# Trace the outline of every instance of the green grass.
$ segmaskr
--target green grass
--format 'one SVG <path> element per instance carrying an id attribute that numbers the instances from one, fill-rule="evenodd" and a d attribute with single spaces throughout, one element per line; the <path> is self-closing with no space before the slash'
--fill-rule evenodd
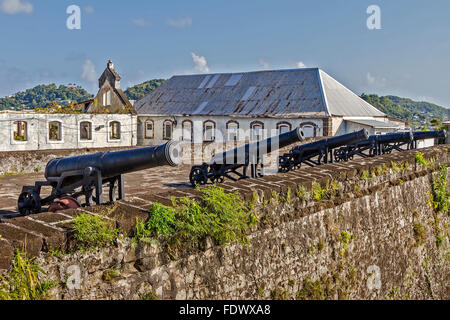
<path id="1" fill-rule="evenodd" d="M 448 169 L 445 165 L 440 165 L 435 177 L 433 178 L 432 187 L 432 193 L 431 200 L 435 211 L 438 212 L 449 213 L 450 203 L 450 191 L 447 187 L 448 173 Z"/>
<path id="2" fill-rule="evenodd" d="M 106 246 L 115 244 L 119 233 L 119 230 L 113 227 L 111 223 L 98 216 L 94 216 L 84 213 L 74 219 L 72 229 L 73 227 L 73 235 L 77 243 L 77 248 L 82 251 L 85 251 L 96 248 L 101 248 Z"/>
<path id="3" fill-rule="evenodd" d="M 426 160 L 423 153 L 422 152 L 418 152 L 415 154 L 415 158 L 416 162 L 417 163 L 426 167 L 428 167 L 430 165 L 429 161 Z"/>
<path id="4" fill-rule="evenodd" d="M 311 193 L 308 192 L 305 186 L 301 185 L 299 185 L 297 189 L 297 197 L 298 197 L 300 201 L 307 201 L 311 199 Z"/>
<path id="5" fill-rule="evenodd" d="M 197 248 L 208 238 L 212 239 L 215 244 L 223 246 L 230 243 L 248 244 L 246 232 L 260 221 L 252 209 L 254 204 L 242 200 L 237 193 L 227 193 L 221 188 L 214 186 L 198 189 L 202 193 L 199 200 L 184 198 L 174 201 L 171 207 L 155 203 L 149 214 L 148 220 L 137 224 L 134 234 L 134 242 L 143 241 L 147 242 L 157 240 L 166 244 L 170 252 L 175 255 L 177 251 L 182 251 L 187 248 Z"/>
<path id="6" fill-rule="evenodd" d="M 44 300 L 49 298 L 49 290 L 57 285 L 57 283 L 52 281 L 44 280 L 42 279 L 46 276 L 41 267 L 34 261 L 36 260 L 27 258 L 26 254 L 19 251 L 17 251 L 14 258 L 12 270 L 7 276 L 7 278 L 0 277 L 0 300 Z"/>
<path id="7" fill-rule="evenodd" d="M 320 201 L 326 199 L 332 199 L 341 189 L 341 187 L 338 181 L 334 179 L 327 181 L 325 188 L 322 188 L 320 184 L 316 181 L 313 182 L 312 187 L 311 194 L 312 192 L 312 198 L 317 201 Z"/>

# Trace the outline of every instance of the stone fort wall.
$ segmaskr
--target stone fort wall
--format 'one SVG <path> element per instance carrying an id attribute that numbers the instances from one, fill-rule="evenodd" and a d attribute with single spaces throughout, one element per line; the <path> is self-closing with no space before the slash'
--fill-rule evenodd
<path id="1" fill-rule="evenodd" d="M 0 222 L 0 270 L 9 268 L 14 249 L 25 246 L 29 254 L 37 257 L 51 279 L 63 283 L 78 273 L 80 281 L 78 289 L 59 286 L 53 290 L 54 297 L 60 299 L 137 299 L 150 290 L 161 299 L 387 299 L 449 299 L 449 213 L 436 213 L 429 204 L 429 195 L 439 165 L 450 166 L 449 145 L 421 150 L 426 159 L 433 160 L 435 165 L 427 167 L 416 162 L 414 150 L 366 159 L 360 159 L 343 164 L 330 164 L 314 168 L 306 168 L 293 172 L 221 185 L 226 191 L 237 191 L 246 199 L 256 198 L 261 223 L 249 233 L 250 243 L 248 249 L 237 245 L 218 247 L 209 244 L 204 251 L 173 261 L 159 245 L 142 243 L 133 248 L 130 238 L 121 239 L 117 246 L 92 252 L 55 257 L 48 254 L 48 248 L 62 243 L 71 246 L 66 227 L 74 217 L 83 211 L 92 213 L 105 212 L 129 236 L 137 217 L 145 218 L 153 201 L 169 204 L 171 197 L 198 197 L 198 191 L 190 189 L 176 190 L 157 195 L 152 194 L 119 202 L 114 205 L 52 214 L 46 213 L 27 218 L 9 220 Z M 305 200 L 297 195 L 298 186 L 303 186 L 310 192 L 314 181 L 324 186 L 332 180 L 339 185 L 339 193 L 330 200 Z M 111 281 L 105 281 L 103 276 L 106 270 L 116 269 L 120 276 Z M 377 172 L 369 178 L 367 172 Z"/>

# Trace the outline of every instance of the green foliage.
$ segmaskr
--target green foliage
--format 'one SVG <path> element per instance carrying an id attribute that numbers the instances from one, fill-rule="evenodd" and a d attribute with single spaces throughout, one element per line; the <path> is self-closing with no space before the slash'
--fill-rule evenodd
<path id="1" fill-rule="evenodd" d="M 140 300 L 159 300 L 159 298 L 153 290 L 148 291 L 145 295 L 140 296 Z"/>
<path id="2" fill-rule="evenodd" d="M 326 199 L 330 199 L 334 196 L 341 190 L 341 186 L 340 186 L 338 181 L 334 179 L 327 181 L 326 187 L 322 188 L 320 184 L 316 181 L 313 182 L 312 186 L 312 190 L 311 190 L 313 197 L 314 200 L 319 201 Z"/>
<path id="3" fill-rule="evenodd" d="M 342 231 L 340 236 L 339 239 L 341 243 L 342 247 L 342 256 L 344 257 L 349 244 L 351 242 L 352 236 L 348 232 L 344 231 Z"/>
<path id="4" fill-rule="evenodd" d="M 188 198 L 184 198 L 174 201 L 173 208 L 156 203 L 150 212 L 148 220 L 144 223 L 138 223 L 135 232 L 135 242 L 143 240 L 157 239 L 166 243 L 172 253 L 178 250 L 197 247 L 209 237 L 217 244 L 223 246 L 229 243 L 240 243 L 246 245 L 248 241 L 246 231 L 253 226 L 259 223 L 259 219 L 251 209 L 253 205 L 241 199 L 237 193 L 227 193 L 221 188 L 214 186 L 199 189 L 202 194 L 200 200 L 195 200 Z"/>
<path id="5" fill-rule="evenodd" d="M 125 92 L 129 100 L 138 100 L 144 97 L 150 93 L 152 91 L 156 89 L 163 84 L 166 80 L 162 79 L 152 79 L 154 80 L 147 81 L 141 84 L 136 85 L 127 89 Z"/>
<path id="6" fill-rule="evenodd" d="M 369 172 L 369 170 L 364 170 L 366 171 L 363 171 L 360 177 L 360 179 L 364 181 L 368 181 L 372 179 L 373 177 L 372 173 Z"/>
<path id="7" fill-rule="evenodd" d="M 73 219 L 73 235 L 77 243 L 77 248 L 83 251 L 96 248 L 99 248 L 114 244 L 116 241 L 120 230 L 113 228 L 112 224 L 97 216 L 94 216 L 84 213 Z"/>
<path id="8" fill-rule="evenodd" d="M 394 172 L 399 173 L 401 172 L 405 169 L 403 164 L 398 164 L 397 162 L 393 161 L 391 161 L 391 167 Z"/>
<path id="9" fill-rule="evenodd" d="M 450 203 L 450 191 L 447 187 L 448 172 L 448 168 L 444 165 L 440 165 L 435 177 L 433 178 L 432 187 L 432 193 L 430 199 L 431 204 L 436 212 L 449 213 Z"/>
<path id="10" fill-rule="evenodd" d="M 379 176 L 385 175 L 388 174 L 389 171 L 386 165 L 382 164 L 384 165 L 377 166 L 372 172 L 372 175 Z"/>
<path id="11" fill-rule="evenodd" d="M 0 300 L 44 300 L 49 298 L 49 290 L 57 285 L 57 283 L 41 279 L 46 276 L 42 269 L 35 261 L 35 259 L 28 259 L 25 253 L 17 251 L 14 258 L 12 270 L 8 275 L 7 278 L 0 277 Z"/>
<path id="12" fill-rule="evenodd" d="M 417 221 L 413 223 L 413 227 L 415 240 L 415 245 L 416 247 L 420 246 L 425 243 L 426 237 L 426 232 L 425 227 L 419 222 Z"/>
<path id="13" fill-rule="evenodd" d="M 297 189 L 297 197 L 298 197 L 300 201 L 305 201 L 310 200 L 311 196 L 311 195 L 307 190 L 305 186 L 301 185 L 299 185 Z"/>
<path id="14" fill-rule="evenodd" d="M 104 281 L 109 282 L 120 277 L 120 272 L 118 270 L 114 269 L 108 269 L 103 273 L 103 277 L 102 277 Z"/>
<path id="15" fill-rule="evenodd" d="M 426 160 L 423 153 L 422 152 L 418 152 L 415 154 L 415 158 L 416 162 L 417 163 L 423 166 L 428 167 L 430 165 L 429 161 Z"/>
<path id="16" fill-rule="evenodd" d="M 304 279 L 302 288 L 297 291 L 297 298 L 303 300 L 324 300 L 328 297 L 327 292 L 325 287 L 320 280 L 314 281 L 312 281 L 306 278 L 307 279 Z"/>
<path id="17" fill-rule="evenodd" d="M 22 92 L 20 92 L 9 98 L 0 98 L 0 110 L 22 110 L 22 108 L 27 109 L 43 108 L 55 102 L 71 101 L 72 102 L 79 102 L 87 100 L 92 97 L 88 92 L 79 86 L 76 87 L 71 85 L 67 86 L 62 85 L 58 86 L 54 84 L 50 84 L 48 85 L 40 85 Z"/>
<path id="18" fill-rule="evenodd" d="M 443 120 L 444 121 L 448 119 L 448 111 L 446 108 L 427 102 L 417 102 L 410 99 L 393 96 L 380 96 L 373 94 L 368 95 L 363 93 L 360 97 L 389 116 L 397 118 L 406 121 L 415 129 L 433 125 L 432 124 L 431 120 L 435 119 L 439 121 Z M 439 122 L 434 121 L 435 124 Z"/>
<path id="19" fill-rule="evenodd" d="M 289 300 L 289 292 L 285 290 L 282 290 L 278 288 L 274 289 L 276 290 L 271 291 L 271 299 L 274 300 Z"/>

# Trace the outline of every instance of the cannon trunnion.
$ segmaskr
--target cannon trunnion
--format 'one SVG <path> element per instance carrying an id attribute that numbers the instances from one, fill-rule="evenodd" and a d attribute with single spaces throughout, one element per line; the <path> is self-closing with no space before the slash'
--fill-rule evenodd
<path id="1" fill-rule="evenodd" d="M 80 207 L 79 198 L 84 196 L 85 200 L 84 206 L 90 206 L 94 203 L 98 205 L 103 204 L 103 186 L 107 186 L 109 190 L 109 202 L 124 199 L 125 195 L 123 174 L 165 165 L 176 166 L 181 163 L 181 150 L 176 142 L 170 141 L 164 145 L 113 152 L 108 152 L 51 160 L 47 165 L 45 171 L 46 181 L 37 181 L 34 186 L 24 186 L 18 201 L 18 208 L 21 215 L 26 215 L 41 212 L 43 206 L 49 206 L 48 211 Z M 41 199 L 41 187 L 52 187 L 52 192 L 48 197 Z"/>
<path id="2" fill-rule="evenodd" d="M 295 130 L 270 138 L 245 145 L 237 148 L 214 156 L 209 162 L 202 165 L 192 167 L 190 175 L 190 181 L 193 186 L 198 185 L 203 185 L 210 181 L 213 183 L 222 183 L 225 178 L 235 181 L 243 179 L 260 177 L 264 175 L 264 171 L 263 156 L 272 152 L 290 145 L 304 140 L 304 134 L 301 128 L 296 128 Z M 250 174 L 247 172 L 250 166 Z M 242 169 L 242 173 L 237 170 Z"/>

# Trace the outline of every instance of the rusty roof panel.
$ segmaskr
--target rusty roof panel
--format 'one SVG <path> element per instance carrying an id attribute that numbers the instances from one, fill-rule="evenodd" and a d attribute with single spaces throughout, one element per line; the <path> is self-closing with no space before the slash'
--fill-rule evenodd
<path id="1" fill-rule="evenodd" d="M 177 114 L 192 115 L 260 116 L 278 116 L 325 115 L 330 114 L 326 99 L 328 95 L 321 90 L 333 89 L 329 96 L 336 110 L 340 112 L 344 109 L 354 115 L 366 115 L 372 110 L 356 98 L 351 91 L 342 86 L 334 85 L 331 77 L 317 68 L 253 72 L 247 73 L 174 76 L 160 87 L 137 102 L 135 107 L 138 113 L 142 114 L 167 115 Z"/>

